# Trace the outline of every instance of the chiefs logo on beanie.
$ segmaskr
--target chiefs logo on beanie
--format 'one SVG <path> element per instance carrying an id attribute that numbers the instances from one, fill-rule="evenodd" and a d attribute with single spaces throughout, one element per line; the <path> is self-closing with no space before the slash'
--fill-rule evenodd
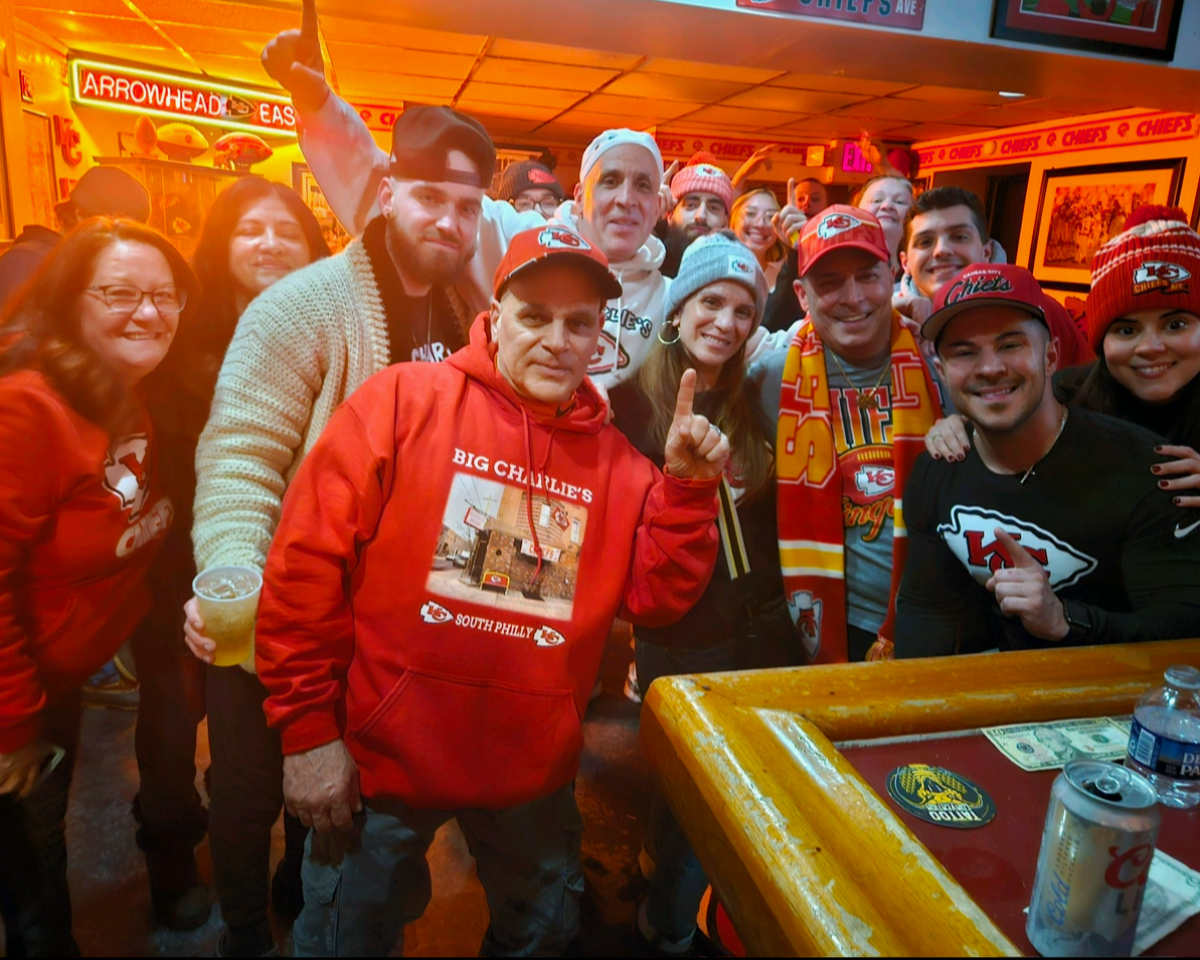
<path id="1" fill-rule="evenodd" d="M 1127 220 L 1125 230 L 1098 250 L 1092 262 L 1092 286 L 1086 303 L 1089 339 L 1094 350 L 1100 354 L 1105 333 L 1115 320 L 1142 309 L 1181 309 L 1200 316 L 1200 236 L 1188 226 L 1186 215 L 1181 209 L 1147 205 L 1134 212 Z"/>
<path id="2" fill-rule="evenodd" d="M 671 182 L 671 192 L 677 203 L 690 193 L 704 193 L 716 196 L 722 201 L 728 214 L 733 202 L 733 186 L 730 178 L 716 163 L 715 157 L 708 153 L 700 152 L 692 156 L 685 167 L 675 174 Z"/>

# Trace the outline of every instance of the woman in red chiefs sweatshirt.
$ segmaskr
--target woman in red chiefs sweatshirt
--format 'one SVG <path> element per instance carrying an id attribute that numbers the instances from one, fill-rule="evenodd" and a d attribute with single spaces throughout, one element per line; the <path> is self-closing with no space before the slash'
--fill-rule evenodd
<path id="1" fill-rule="evenodd" d="M 287 805 L 323 834 L 335 826 L 360 832 L 353 850 L 338 867 L 321 860 L 318 842 L 305 868 L 306 905 L 294 931 L 297 954 L 383 955 L 423 908 L 421 885 L 413 871 L 439 824 L 456 815 L 469 841 L 493 912 L 485 954 L 549 955 L 564 948 L 577 928 L 580 826 L 571 788 L 582 748 L 581 722 L 615 615 L 652 626 L 678 619 L 702 594 L 716 558 L 716 490 L 729 445 L 716 427 L 691 412 L 695 372 L 685 377 L 665 451 L 665 477 L 612 426 L 600 397 L 584 375 L 597 344 L 605 302 L 620 292 L 601 254 L 565 228 L 548 226 L 517 235 L 498 271 L 493 312 L 476 319 L 469 345 L 441 365 L 397 364 L 367 381 L 337 412 L 292 482 L 267 562 L 256 633 L 258 675 L 268 689 L 267 720 L 281 730 Z M 354 828 L 360 793 L 369 811 Z"/>
<path id="2" fill-rule="evenodd" d="M 197 282 L 182 256 L 159 234 L 134 222 L 99 218 L 83 222 L 58 246 L 8 314 L 0 331 L 0 905 L 9 956 L 79 955 L 71 934 L 63 825 L 78 733 L 80 684 L 114 654 L 149 607 L 144 575 L 172 519 L 171 504 L 156 482 L 154 439 L 139 395 L 168 350 Z"/>

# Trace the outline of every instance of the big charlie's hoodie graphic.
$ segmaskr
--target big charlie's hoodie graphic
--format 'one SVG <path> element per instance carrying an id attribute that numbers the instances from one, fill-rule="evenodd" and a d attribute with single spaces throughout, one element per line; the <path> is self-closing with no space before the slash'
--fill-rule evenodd
<path id="1" fill-rule="evenodd" d="M 285 755 L 301 752 L 342 737 L 359 767 L 364 796 L 398 798 L 414 808 L 506 808 L 546 795 L 575 777 L 582 745 L 580 723 L 614 616 L 653 626 L 675 621 L 698 599 L 710 578 L 716 554 L 716 482 L 665 478 L 606 421 L 604 404 L 587 380 L 568 410 L 536 409 L 519 400 L 497 371 L 484 316 L 474 322 L 470 345 L 440 365 L 394 365 L 367 381 L 338 411 L 292 483 L 268 560 L 256 634 L 259 676 L 268 689 L 267 720 L 281 731 Z M 488 540 L 480 562 L 479 539 L 486 532 Z"/>

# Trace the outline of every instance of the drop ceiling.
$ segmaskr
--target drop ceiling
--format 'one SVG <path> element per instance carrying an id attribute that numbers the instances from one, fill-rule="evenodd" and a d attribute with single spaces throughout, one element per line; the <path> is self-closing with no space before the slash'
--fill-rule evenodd
<path id="1" fill-rule="evenodd" d="M 859 31 L 853 38 L 861 50 L 860 69 L 804 71 L 823 61 L 817 56 L 788 56 L 789 69 L 778 68 L 785 45 L 768 45 L 763 31 L 779 31 L 778 20 L 745 18 L 738 22 L 748 33 L 729 38 L 728 65 L 653 55 L 682 46 L 677 42 L 645 45 L 650 53 L 622 53 L 527 39 L 542 34 L 520 16 L 531 5 L 515 0 L 494 0 L 490 8 L 511 7 L 512 37 L 424 28 L 401 22 L 406 5 L 394 2 L 352 3 L 318 2 L 332 81 L 347 100 L 366 103 L 413 102 L 451 104 L 482 119 L 497 138 L 583 143 L 604 126 L 628 126 L 760 140 L 813 140 L 869 134 L 893 140 L 925 140 L 1134 105 L 1133 89 L 1104 96 L 1079 96 L 1088 86 L 1074 83 L 1014 102 L 995 91 L 946 82 L 970 75 L 941 65 L 920 71 L 919 77 L 880 79 L 879 58 L 896 54 L 897 34 Z M 263 45 L 279 31 L 299 26 L 299 3 L 268 0 L 16 0 L 13 15 L 38 35 L 68 50 L 270 86 L 258 60 Z M 455 0 L 442 0 L 447 24 L 455 23 Z M 556 33 L 576 39 L 576 32 L 565 26 Z M 618 0 L 594 0 L 614 11 Z M 457 18 L 468 27 L 478 17 Z"/>

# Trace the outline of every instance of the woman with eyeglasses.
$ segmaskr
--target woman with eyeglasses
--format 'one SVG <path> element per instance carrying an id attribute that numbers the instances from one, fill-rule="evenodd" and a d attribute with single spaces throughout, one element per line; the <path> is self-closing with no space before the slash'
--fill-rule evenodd
<path id="1" fill-rule="evenodd" d="M 775 232 L 774 221 L 781 208 L 775 195 L 768 188 L 756 188 L 743 194 L 735 200 L 731 211 L 730 226 L 741 242 L 754 253 L 767 283 L 769 293 L 761 326 L 769 332 L 785 330 L 804 316 L 794 286 L 798 272 L 796 251 L 788 247 Z"/>
<path id="2" fill-rule="evenodd" d="M 80 727 L 80 685 L 116 652 L 151 606 L 145 576 L 173 520 L 174 508 L 159 479 L 157 442 L 144 399 L 177 334 L 188 326 L 198 284 L 191 268 L 165 237 L 133 221 L 96 218 L 79 225 L 60 243 L 6 314 L 0 326 L 0 915 L 5 927 L 7 956 L 78 956 L 71 930 L 64 823 Z"/>
<path id="3" fill-rule="evenodd" d="M 159 920 L 176 929 L 190 929 L 206 921 L 210 897 L 196 870 L 194 850 L 208 829 L 216 890 L 226 928 L 218 951 L 225 956 L 256 956 L 274 949 L 268 917 L 268 898 L 277 917 L 293 920 L 304 904 L 299 875 L 307 831 L 295 818 L 284 816 L 285 854 L 270 882 L 271 831 L 282 805 L 278 738 L 269 732 L 261 707 L 266 692 L 252 672 L 234 667 L 206 667 L 184 644 L 184 611 L 196 573 L 191 542 L 196 446 L 209 412 L 222 362 L 243 312 L 258 295 L 284 277 L 329 254 L 319 223 L 295 191 L 285 185 L 248 175 L 222 191 L 210 209 L 192 262 L 204 288 L 194 323 L 181 334 L 164 366 L 167 389 L 148 398 L 160 442 L 164 483 L 175 505 L 177 521 L 150 576 L 155 608 L 136 635 L 134 646 L 142 687 L 136 743 L 141 783 L 133 812 L 139 823 L 138 841 L 146 856 L 152 899 Z M 207 710 L 210 757 L 207 818 L 195 788 L 196 726 Z"/>

